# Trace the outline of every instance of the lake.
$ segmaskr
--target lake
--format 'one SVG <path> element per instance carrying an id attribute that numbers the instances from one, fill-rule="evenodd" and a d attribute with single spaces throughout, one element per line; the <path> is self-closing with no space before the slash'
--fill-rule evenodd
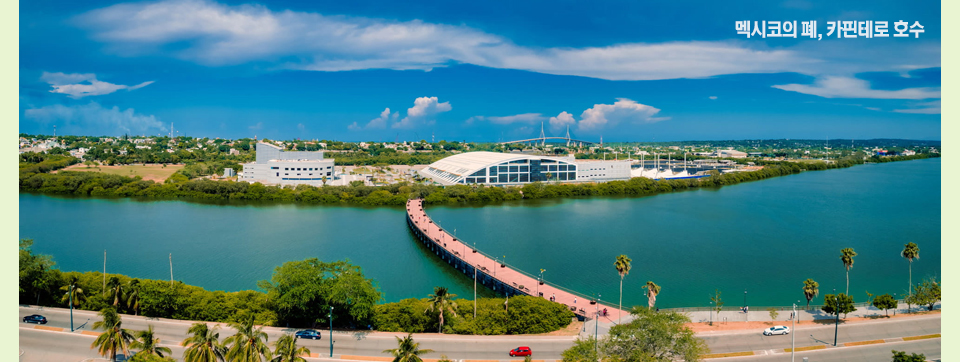
<path id="1" fill-rule="evenodd" d="M 801 289 L 806 278 L 818 280 L 822 295 L 846 289 L 844 267 L 839 258 L 841 248 L 852 247 L 859 254 L 850 273 L 850 293 L 856 301 L 866 300 L 866 293 L 904 293 L 908 286 L 908 262 L 899 255 L 905 242 L 917 242 L 921 258 L 913 262 L 913 281 L 940 275 L 941 159 L 927 159 L 804 173 L 719 188 L 688 191 L 637 198 L 600 198 L 531 201 L 489 206 L 427 206 L 428 215 L 462 239 L 531 274 L 545 268 L 544 278 L 549 282 L 616 302 L 620 278 L 613 266 L 616 255 L 625 254 L 634 260 L 623 285 L 625 305 L 646 304 L 642 286 L 650 279 L 662 287 L 657 307 L 708 306 L 715 289 L 720 289 L 726 306 L 748 306 L 786 305 L 804 299 Z M 256 281 L 270 278 L 273 268 L 287 261 L 316 257 L 328 261 L 348 259 L 379 283 L 386 301 L 428 296 L 435 286 L 446 286 L 462 297 L 472 297 L 473 280 L 458 273 L 414 240 L 406 228 L 403 209 L 282 205 L 225 204 L 58 197 L 20 193 L 19 237 L 35 239 L 35 251 L 51 255 L 63 271 L 100 271 L 103 266 L 103 251 L 107 250 L 107 272 L 154 279 L 170 279 L 168 255 L 172 253 L 174 278 L 203 288 L 229 291 L 256 289 Z M 493 296 L 492 291 L 480 290 L 482 296 Z"/>

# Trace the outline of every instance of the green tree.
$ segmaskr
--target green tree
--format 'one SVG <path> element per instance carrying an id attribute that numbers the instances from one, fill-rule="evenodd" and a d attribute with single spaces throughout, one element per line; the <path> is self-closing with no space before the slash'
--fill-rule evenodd
<path id="1" fill-rule="evenodd" d="M 714 304 L 713 308 L 717 313 L 717 319 L 719 322 L 719 314 L 722 310 L 723 302 L 721 298 L 721 292 L 717 289 L 715 289 L 715 295 L 711 297 L 711 300 Z"/>
<path id="2" fill-rule="evenodd" d="M 926 358 L 924 354 L 913 353 L 909 355 L 904 351 L 891 350 L 893 355 L 891 360 L 894 362 L 925 362 Z"/>
<path id="3" fill-rule="evenodd" d="M 296 344 L 297 341 L 292 334 L 283 334 L 275 343 L 274 358 L 273 356 L 272 362 L 305 362 L 303 355 L 308 355 L 312 352 L 306 347 L 298 347 Z"/>
<path id="4" fill-rule="evenodd" d="M 921 282 L 914 287 L 913 293 L 904 299 L 910 304 L 923 305 L 928 305 L 928 310 L 932 311 L 937 301 L 941 300 L 941 288 L 938 282 L 935 279 L 931 278 Z"/>
<path id="5" fill-rule="evenodd" d="M 409 335 L 403 338 L 397 337 L 398 347 L 399 348 L 384 350 L 383 353 L 389 353 L 394 357 L 393 362 L 422 362 L 421 355 L 434 352 L 433 350 L 427 349 L 419 349 L 419 343 L 413 341 L 412 334 L 407 334 Z"/>
<path id="6" fill-rule="evenodd" d="M 771 319 L 776 320 L 779 314 L 776 308 L 772 307 L 771 307 L 767 309 L 771 318 Z"/>
<path id="7" fill-rule="evenodd" d="M 648 308 L 636 307 L 631 311 L 635 318 L 628 323 L 611 327 L 607 336 L 600 339 L 600 359 L 618 361 L 673 361 L 677 360 L 694 361 L 700 361 L 709 350 L 704 341 L 696 337 L 692 330 L 685 325 L 691 321 L 686 315 L 672 311 L 654 312 Z"/>
<path id="8" fill-rule="evenodd" d="M 444 316 L 445 311 L 449 310 L 454 317 L 456 316 L 455 308 L 457 307 L 456 303 L 451 299 L 457 296 L 454 294 L 450 294 L 446 287 L 440 287 L 438 286 L 434 288 L 434 293 L 429 295 L 429 308 L 425 311 L 437 311 L 439 319 L 439 332 L 443 334 Z"/>
<path id="9" fill-rule="evenodd" d="M 237 330 L 236 334 L 226 338 L 224 342 L 228 347 L 225 357 L 228 361 L 247 362 L 259 362 L 271 359 L 272 355 L 267 343 L 268 339 L 268 335 L 264 332 L 262 327 L 255 327 L 254 322 L 254 315 L 249 318 L 241 322 L 233 322 L 228 325 Z"/>
<path id="10" fill-rule="evenodd" d="M 108 357 L 112 361 L 116 361 L 116 355 L 120 352 L 129 355 L 130 343 L 135 339 L 130 331 L 122 328 L 122 320 L 113 307 L 108 307 L 101 310 L 99 314 L 103 320 L 95 322 L 91 327 L 95 330 L 103 330 L 103 333 L 100 334 L 91 345 L 91 349 L 97 348 L 99 354 L 104 357 Z"/>
<path id="11" fill-rule="evenodd" d="M 853 248 L 845 248 L 841 250 L 841 254 L 840 258 L 846 270 L 846 293 L 844 294 L 849 294 L 849 271 L 852 267 L 854 263 L 854 258 L 857 254 Z"/>
<path id="12" fill-rule="evenodd" d="M 812 279 L 809 278 L 804 281 L 803 292 L 807 300 L 807 309 L 809 309 L 809 305 L 813 298 L 819 294 L 818 283 Z"/>
<path id="13" fill-rule="evenodd" d="M 115 276 L 111 276 L 107 283 L 107 291 L 113 294 L 113 299 L 112 306 L 117 307 L 119 303 L 124 297 L 124 288 L 121 282 L 119 277 Z"/>
<path id="14" fill-rule="evenodd" d="M 904 249 L 901 253 L 902 257 L 908 260 L 909 270 L 909 285 L 908 292 L 912 292 L 913 287 L 912 280 L 912 263 L 914 259 L 919 259 L 919 248 L 917 244 L 913 242 L 909 242 L 907 245 L 906 243 Z"/>
<path id="15" fill-rule="evenodd" d="M 598 353 L 596 348 L 597 342 L 593 336 L 589 336 L 588 338 L 584 339 L 580 337 L 577 338 L 573 346 L 567 349 L 562 352 L 562 361 L 567 362 L 593 362 L 598 361 Z"/>
<path id="16" fill-rule="evenodd" d="M 839 293 L 838 295 L 829 294 L 824 296 L 824 305 L 821 309 L 825 312 L 831 315 L 835 315 L 844 314 L 844 317 L 848 313 L 856 310 L 852 296 L 847 295 L 843 293 Z"/>
<path id="17" fill-rule="evenodd" d="M 148 325 L 148 329 L 144 331 L 138 331 L 134 333 L 135 339 L 130 344 L 130 349 L 140 350 L 135 355 L 145 354 L 148 355 L 154 355 L 160 357 L 168 356 L 172 353 L 171 349 L 167 347 L 159 346 L 159 338 L 156 338 L 154 334 L 154 328 L 152 325 Z"/>
<path id="18" fill-rule="evenodd" d="M 648 305 L 648 309 L 653 309 L 655 305 L 657 295 L 661 292 L 661 287 L 653 282 L 652 281 L 648 281 L 643 288 L 647 289 Z"/>
<path id="19" fill-rule="evenodd" d="M 19 290 L 22 296 L 30 296 L 36 298 L 31 298 L 35 303 L 40 304 L 40 296 L 49 293 L 49 288 L 55 284 L 54 275 L 52 272 L 52 268 L 55 264 L 49 255 L 43 255 L 33 254 L 31 248 L 33 244 L 33 239 L 21 239 L 19 242 Z M 21 303 L 27 303 L 29 302 L 21 298 Z"/>
<path id="20" fill-rule="evenodd" d="M 219 342 L 218 325 L 211 329 L 206 323 L 198 322 L 191 325 L 187 332 L 192 335 L 182 341 L 181 345 L 187 347 L 184 353 L 184 358 L 185 362 L 216 362 L 225 360 L 225 347 Z"/>
<path id="21" fill-rule="evenodd" d="M 127 307 L 134 311 L 137 316 L 139 311 L 141 302 L 140 297 L 140 280 L 135 278 L 130 281 L 127 288 L 127 296 L 126 301 Z"/>
<path id="22" fill-rule="evenodd" d="M 883 294 L 885 295 L 880 295 L 874 298 L 872 302 L 872 305 L 877 308 L 885 311 L 885 314 L 888 314 L 888 310 L 891 309 L 897 308 L 898 304 L 897 300 L 893 298 L 890 294 Z"/>
<path id="23" fill-rule="evenodd" d="M 614 265 L 620 277 L 620 289 L 619 310 L 622 311 L 622 291 L 623 281 L 624 277 L 628 274 L 631 268 L 631 259 L 625 255 L 621 254 L 622 255 L 617 256 Z M 621 320 L 620 312 L 618 312 L 618 325 Z"/>
<path id="24" fill-rule="evenodd" d="M 61 300 L 62 303 L 67 303 L 71 308 L 75 308 L 79 306 L 81 302 L 85 301 L 86 298 L 83 290 L 78 286 L 79 282 L 79 277 L 74 275 L 70 276 L 66 285 L 60 288 L 62 291 L 66 291 Z"/>

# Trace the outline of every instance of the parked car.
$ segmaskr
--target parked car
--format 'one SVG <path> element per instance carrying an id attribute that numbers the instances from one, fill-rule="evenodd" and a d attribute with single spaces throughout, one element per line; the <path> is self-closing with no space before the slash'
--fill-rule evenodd
<path id="1" fill-rule="evenodd" d="M 306 330 L 302 330 L 295 333 L 295 338 L 314 339 L 314 340 L 321 339 L 321 335 L 318 331 L 314 330 L 308 330 L 310 329 Z"/>
<path id="2" fill-rule="evenodd" d="M 511 357 L 522 356 L 531 356 L 532 352 L 530 348 L 525 346 L 521 346 L 510 351 L 509 354 Z"/>
<path id="3" fill-rule="evenodd" d="M 36 314 L 32 315 L 26 316 L 22 319 L 24 323 L 30 323 L 45 324 L 47 323 L 47 319 L 43 316 L 41 315 Z"/>
<path id="4" fill-rule="evenodd" d="M 790 333 L 790 328 L 786 326 L 779 325 L 764 330 L 762 334 L 768 336 L 776 334 L 785 335 Z"/>

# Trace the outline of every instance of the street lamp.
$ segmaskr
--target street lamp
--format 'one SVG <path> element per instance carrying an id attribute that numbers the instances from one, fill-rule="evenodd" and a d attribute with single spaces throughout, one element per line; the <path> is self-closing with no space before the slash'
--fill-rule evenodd
<path id="1" fill-rule="evenodd" d="M 791 362 L 794 362 L 795 354 L 795 329 L 797 314 L 797 310 L 796 310 L 798 302 L 793 304 L 793 313 L 791 333 L 791 346 L 792 344 L 791 353 Z"/>
<path id="2" fill-rule="evenodd" d="M 330 311 L 328 315 L 330 326 L 329 338 L 330 342 L 330 358 L 334 357 L 333 356 L 333 348 L 332 327 L 332 323 L 333 315 L 332 315 L 334 308 L 333 306 L 330 306 Z"/>
<path id="3" fill-rule="evenodd" d="M 836 294 L 836 289 L 832 289 L 834 290 L 835 303 L 834 312 L 836 313 L 835 326 L 835 336 L 834 347 L 836 347 L 837 343 L 838 328 L 839 320 L 839 296 L 840 295 Z"/>
<path id="4" fill-rule="evenodd" d="M 598 292 L 596 300 L 596 308 L 595 329 L 595 353 L 599 354 L 598 349 L 598 330 L 600 311 L 599 313 L 600 297 L 601 296 Z"/>
<path id="5" fill-rule="evenodd" d="M 544 273 L 545 269 L 540 269 L 540 276 L 538 281 L 537 290 L 538 296 L 540 296 L 539 289 L 539 285 L 543 284 L 543 271 Z"/>

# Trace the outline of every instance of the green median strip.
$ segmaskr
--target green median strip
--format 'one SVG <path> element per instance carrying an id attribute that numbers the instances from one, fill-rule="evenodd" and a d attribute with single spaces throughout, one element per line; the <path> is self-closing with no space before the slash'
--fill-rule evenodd
<path id="1" fill-rule="evenodd" d="M 733 357 L 746 356 L 750 356 L 754 355 L 754 352 L 750 351 L 745 351 L 747 352 L 734 352 L 726 353 L 708 354 L 703 356 L 704 359 L 714 358 Z"/>
<path id="2" fill-rule="evenodd" d="M 941 334 L 937 333 L 939 334 L 934 334 L 918 336 L 904 337 L 903 340 L 905 341 L 920 340 L 925 339 L 940 338 Z"/>
<path id="3" fill-rule="evenodd" d="M 796 348 L 796 351 L 806 351 L 815 350 L 826 349 L 826 346 L 822 345 L 814 345 L 816 346 L 811 346 Z M 793 349 L 789 348 L 783 350 L 786 352 L 792 352 Z"/>

